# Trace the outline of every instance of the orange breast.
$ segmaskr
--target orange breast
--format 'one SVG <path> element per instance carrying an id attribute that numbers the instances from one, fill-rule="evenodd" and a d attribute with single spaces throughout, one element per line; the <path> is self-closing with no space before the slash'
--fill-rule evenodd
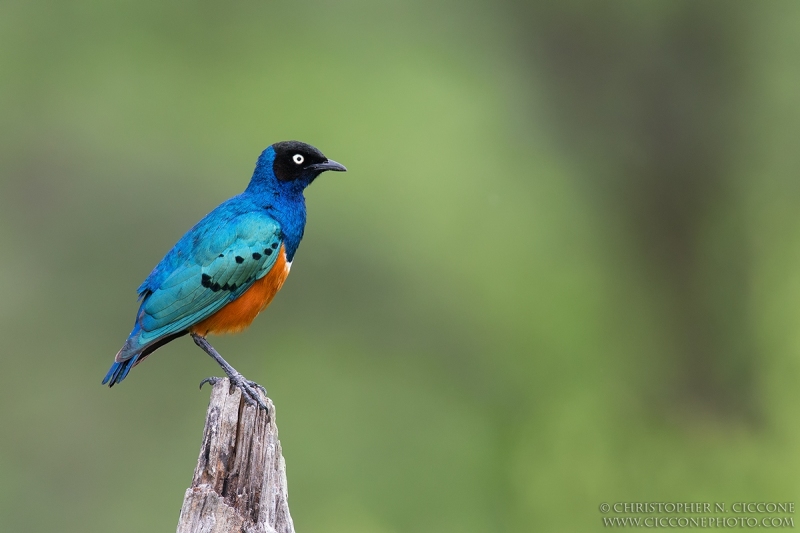
<path id="1" fill-rule="evenodd" d="M 267 275 L 257 281 L 244 293 L 238 298 L 225 306 L 214 314 L 190 328 L 192 332 L 202 336 L 211 334 L 237 333 L 247 328 L 261 311 L 266 308 L 283 284 L 289 273 L 289 265 L 286 261 L 285 251 L 282 245 L 275 263 Z"/>

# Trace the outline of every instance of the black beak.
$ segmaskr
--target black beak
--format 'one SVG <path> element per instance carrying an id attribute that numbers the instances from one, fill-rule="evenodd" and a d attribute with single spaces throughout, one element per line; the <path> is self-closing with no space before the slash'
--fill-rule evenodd
<path id="1" fill-rule="evenodd" d="M 312 165 L 311 164 L 308 168 L 312 170 L 323 171 L 336 171 L 343 172 L 347 170 L 345 166 L 335 161 L 329 159 L 324 162 Z"/>

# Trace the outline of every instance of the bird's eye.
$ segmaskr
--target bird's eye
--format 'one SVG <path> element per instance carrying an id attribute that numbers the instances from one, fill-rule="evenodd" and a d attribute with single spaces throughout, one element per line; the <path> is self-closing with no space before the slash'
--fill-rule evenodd
<path id="1" fill-rule="evenodd" d="M 300 154 L 295 154 L 293 157 L 293 161 L 297 164 L 299 165 L 303 163 L 304 161 L 304 157 Z"/>

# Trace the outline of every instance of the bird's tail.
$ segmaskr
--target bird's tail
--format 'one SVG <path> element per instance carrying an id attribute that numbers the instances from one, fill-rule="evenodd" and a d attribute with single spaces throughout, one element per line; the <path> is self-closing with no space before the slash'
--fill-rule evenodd
<path id="1" fill-rule="evenodd" d="M 137 335 L 137 329 L 134 329 L 127 341 L 117 354 L 114 362 L 102 382 L 110 387 L 124 380 L 132 368 L 140 363 L 154 351 L 165 344 L 188 333 L 188 330 L 181 331 L 152 340 L 144 344 L 139 344 L 139 338 Z"/>
<path id="2" fill-rule="evenodd" d="M 103 385 L 108 384 L 109 387 L 121 382 L 127 376 L 131 369 L 135 366 L 139 359 L 141 354 L 135 354 L 135 355 L 127 359 L 120 361 L 115 361 L 112 365 L 102 382 Z"/>

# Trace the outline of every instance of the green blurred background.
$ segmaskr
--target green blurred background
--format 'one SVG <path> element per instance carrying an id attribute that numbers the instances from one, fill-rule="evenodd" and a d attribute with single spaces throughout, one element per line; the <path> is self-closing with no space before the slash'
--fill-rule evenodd
<path id="1" fill-rule="evenodd" d="M 99 383 L 131 327 L 137 306 L 134 289 L 183 232 L 218 203 L 244 189 L 260 151 L 271 142 L 296 138 L 315 145 L 350 169 L 345 175 L 325 175 L 307 191 L 309 222 L 293 271 L 281 294 L 245 335 L 211 339 L 234 366 L 268 388 L 275 403 L 288 468 L 291 511 L 299 532 L 463 532 L 586 531 L 601 527 L 601 501 L 797 501 L 800 489 L 800 208 L 800 3 L 788 1 L 377 1 L 5 1 L 0 2 L 0 526 L 3 531 L 116 532 L 172 531 L 196 460 L 208 396 L 196 384 L 219 368 L 186 338 L 166 346 L 111 391 Z"/>

